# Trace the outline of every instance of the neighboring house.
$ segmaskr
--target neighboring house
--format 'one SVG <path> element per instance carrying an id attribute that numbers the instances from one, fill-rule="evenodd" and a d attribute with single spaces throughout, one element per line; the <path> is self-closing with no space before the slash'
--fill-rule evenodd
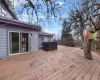
<path id="1" fill-rule="evenodd" d="M 39 48 L 43 47 L 42 46 L 42 42 L 52 42 L 53 40 L 53 38 L 54 34 L 44 32 L 40 32 L 39 35 Z"/>
<path id="2" fill-rule="evenodd" d="M 38 45 L 39 45 L 38 43 L 39 37 L 38 35 L 41 30 L 41 27 L 34 25 L 29 24 L 16 20 L 17 18 L 11 9 L 6 1 L 7 0 L 0 0 L 0 58 L 2 58 L 11 54 L 17 53 L 30 52 L 34 51 L 38 51 L 39 47 Z"/>

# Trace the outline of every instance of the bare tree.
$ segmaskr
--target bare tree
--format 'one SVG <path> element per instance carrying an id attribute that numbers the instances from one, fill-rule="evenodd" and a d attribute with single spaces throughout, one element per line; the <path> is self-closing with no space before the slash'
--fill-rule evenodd
<path id="1" fill-rule="evenodd" d="M 93 40 L 89 39 L 87 39 L 83 36 L 83 32 L 86 27 L 87 29 L 87 24 L 89 26 L 88 29 L 90 33 L 93 33 L 99 30 L 100 30 L 100 10 L 99 12 L 100 8 L 100 3 L 99 5 L 98 1 L 94 0 L 85 0 L 84 2 L 83 0 L 82 7 L 81 5 L 82 9 L 78 9 L 78 8 L 74 10 L 76 11 L 71 10 L 70 15 L 70 23 L 72 27 L 72 29 L 73 29 L 77 32 L 74 34 L 80 34 L 82 40 L 84 44 L 83 43 L 84 53 L 84 57 L 88 59 L 92 59 L 91 48 L 91 44 Z"/>
<path id="2" fill-rule="evenodd" d="M 30 18 L 31 16 L 31 20 L 34 20 L 34 16 L 37 20 L 37 22 L 42 21 L 41 17 L 46 19 L 48 23 L 49 21 L 50 20 L 53 18 L 59 20 L 60 20 L 62 16 L 61 13 L 63 13 L 62 10 L 63 10 L 62 7 L 64 5 L 63 1 L 62 3 L 60 2 L 61 3 L 57 2 L 55 1 L 57 0 L 23 0 L 23 2 L 22 4 L 22 0 L 17 0 L 17 1 L 20 5 L 19 6 L 21 7 L 20 12 L 20 16 L 22 13 L 26 13 L 29 17 Z"/>
<path id="3" fill-rule="evenodd" d="M 88 0 L 90 1 L 86 0 L 85 1 L 83 5 L 84 7 L 83 6 L 83 11 L 86 16 L 86 21 L 89 20 L 90 22 L 90 27 L 89 25 L 90 28 L 89 29 L 90 33 L 93 33 L 99 30 L 100 30 L 100 24 L 99 26 L 100 22 L 100 11 L 99 13 L 100 9 L 100 2 L 99 4 L 98 0 Z M 88 39 L 86 43 L 87 43 L 86 47 L 85 48 L 85 55 L 84 53 L 85 58 L 90 59 L 92 59 L 91 48 L 91 44 L 93 40 L 89 39 Z M 91 5 L 90 6 L 90 4 L 91 4 Z M 91 26 L 91 24 L 92 24 L 92 25 Z"/>

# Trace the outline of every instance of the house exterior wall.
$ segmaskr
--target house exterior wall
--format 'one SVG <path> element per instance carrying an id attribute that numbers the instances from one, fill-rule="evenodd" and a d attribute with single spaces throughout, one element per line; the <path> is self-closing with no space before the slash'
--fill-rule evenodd
<path id="1" fill-rule="evenodd" d="M 7 50 L 7 34 L 6 29 L 2 28 L 0 28 L 0 58 L 4 57 L 8 55 Z"/>
<path id="2" fill-rule="evenodd" d="M 7 18 L 9 18 L 13 19 L 13 17 L 11 15 L 4 6 L 0 1 L 0 16 Z"/>
<path id="3" fill-rule="evenodd" d="M 39 46 L 38 45 L 38 32 L 35 31 L 22 28 L 18 28 L 16 25 L 16 27 L 10 26 L 4 25 L 6 26 L 0 26 L 1 27 L 0 30 L 0 58 L 2 58 L 10 54 L 10 48 L 9 44 L 10 46 L 9 41 L 9 32 L 18 32 L 23 33 L 21 32 L 25 33 L 29 33 L 29 52 L 36 51 L 38 51 Z"/>
<path id="4" fill-rule="evenodd" d="M 39 40 L 38 33 L 36 32 L 31 32 L 32 36 L 31 34 L 31 52 L 36 51 L 40 50 L 39 49 L 39 45 L 38 47 L 39 44 L 38 42 Z"/>

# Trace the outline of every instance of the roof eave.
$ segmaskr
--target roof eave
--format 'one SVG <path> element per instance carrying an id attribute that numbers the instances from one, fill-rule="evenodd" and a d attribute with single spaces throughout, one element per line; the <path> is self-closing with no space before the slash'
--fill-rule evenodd
<path id="1" fill-rule="evenodd" d="M 43 32 L 42 34 L 40 31 L 39 35 L 42 36 L 54 36 L 54 34 Z"/>
<path id="2" fill-rule="evenodd" d="M 4 23 L 10 25 L 15 25 L 21 28 L 25 28 L 37 31 L 40 31 L 41 29 L 42 28 L 35 25 L 31 25 L 19 22 L 18 20 L 18 22 L 16 21 L 5 19 L 0 17 L 0 23 Z"/>

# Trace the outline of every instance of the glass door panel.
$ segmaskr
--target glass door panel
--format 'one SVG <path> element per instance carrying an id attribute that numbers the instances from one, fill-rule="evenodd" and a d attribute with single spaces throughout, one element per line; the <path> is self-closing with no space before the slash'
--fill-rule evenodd
<path id="1" fill-rule="evenodd" d="M 21 36 L 21 52 L 28 52 L 29 50 L 29 45 L 28 47 L 29 44 L 28 33 L 22 33 L 20 34 Z"/>
<path id="2" fill-rule="evenodd" d="M 9 36 L 10 44 L 10 52 L 11 54 L 15 53 L 19 53 L 19 33 L 15 32 L 10 32 Z"/>

